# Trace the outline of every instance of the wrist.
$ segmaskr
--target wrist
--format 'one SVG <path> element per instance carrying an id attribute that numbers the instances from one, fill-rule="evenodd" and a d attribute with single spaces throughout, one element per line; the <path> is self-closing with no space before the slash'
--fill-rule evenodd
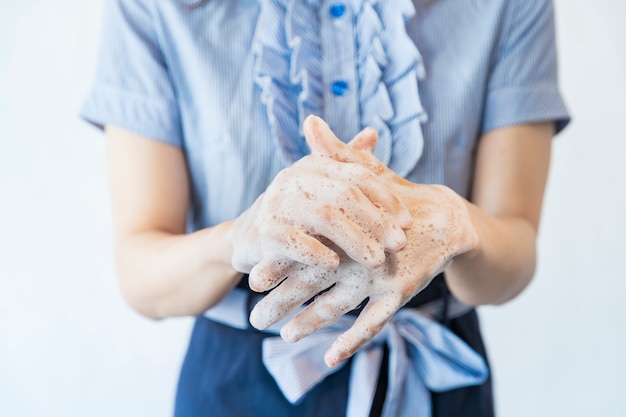
<path id="1" fill-rule="evenodd" d="M 232 247 L 227 238 L 226 234 L 230 227 L 231 222 L 229 221 L 191 233 L 184 239 L 189 239 L 187 256 L 195 260 L 194 274 L 203 280 L 207 279 L 219 287 L 236 285 L 240 278 L 240 275 L 232 266 L 231 260 L 232 256 Z"/>
<path id="2" fill-rule="evenodd" d="M 232 226 L 233 220 L 220 223 L 210 228 L 204 230 L 204 237 L 203 252 L 205 256 L 205 263 L 210 266 L 232 267 L 233 246 L 228 237 L 228 232 Z"/>
<path id="3" fill-rule="evenodd" d="M 462 217 L 466 219 L 466 233 L 468 237 L 467 240 L 468 244 L 464 251 L 456 255 L 454 259 L 459 258 L 470 260 L 474 259 L 480 256 L 484 248 L 483 233 L 480 232 L 476 224 L 479 209 L 471 203 L 466 200 L 459 197 L 462 201 L 462 207 L 463 215 Z"/>
<path id="4" fill-rule="evenodd" d="M 478 228 L 480 213 L 478 208 L 447 186 L 435 184 L 411 184 L 407 186 L 402 186 L 403 200 L 413 217 L 415 226 L 420 225 L 423 233 L 441 242 L 446 248 L 445 252 L 451 261 L 458 258 L 469 259 L 479 256 L 483 248 L 483 243 L 481 238 L 483 234 Z"/>

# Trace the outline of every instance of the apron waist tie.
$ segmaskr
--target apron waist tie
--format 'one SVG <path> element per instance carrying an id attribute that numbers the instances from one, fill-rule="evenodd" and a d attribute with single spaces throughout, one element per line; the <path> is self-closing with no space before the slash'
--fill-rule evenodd
<path id="1" fill-rule="evenodd" d="M 346 413 L 346 417 L 368 417 L 374 396 L 385 343 L 389 349 L 388 384 L 382 417 L 431 417 L 430 391 L 441 392 L 462 387 L 481 384 L 487 379 L 488 369 L 484 359 L 457 336 L 447 328 L 435 321 L 441 313 L 442 307 L 447 303 L 447 311 L 443 314 L 449 319 L 457 318 L 473 310 L 449 295 L 447 300 L 438 299 L 414 308 L 402 308 L 391 318 L 381 331 L 354 355 L 349 384 L 349 394 Z M 296 343 L 287 343 L 280 336 L 263 339 L 262 351 L 263 363 L 278 385 L 286 399 L 292 404 L 296 404 L 316 385 L 345 365 L 346 361 L 334 368 L 329 368 L 323 361 L 324 354 L 338 336 L 353 325 L 356 316 L 344 315 L 333 325 L 317 331 Z M 248 317 L 251 305 L 250 298 L 262 297 L 236 287 L 228 296 L 203 315 L 216 322 L 242 330 L 251 329 Z M 265 332 L 278 335 L 281 328 L 297 311 L 269 328 Z"/>

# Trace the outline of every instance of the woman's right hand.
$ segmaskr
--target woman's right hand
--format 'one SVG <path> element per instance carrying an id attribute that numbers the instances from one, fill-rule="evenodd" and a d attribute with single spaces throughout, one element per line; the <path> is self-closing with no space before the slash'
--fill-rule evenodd
<path id="1" fill-rule="evenodd" d="M 380 267 L 385 261 L 385 251 L 397 252 L 406 244 L 406 237 L 403 229 L 408 228 L 412 222 L 410 213 L 401 201 L 393 195 L 375 173 L 359 164 L 339 162 L 325 156 L 309 155 L 279 173 L 267 189 L 252 206 L 235 220 L 229 232 L 229 237 L 233 247 L 233 268 L 250 274 L 251 289 L 273 288 L 292 272 L 305 266 L 320 267 L 333 271 L 339 264 L 339 255 L 330 247 L 337 247 L 355 261 L 370 268 Z"/>

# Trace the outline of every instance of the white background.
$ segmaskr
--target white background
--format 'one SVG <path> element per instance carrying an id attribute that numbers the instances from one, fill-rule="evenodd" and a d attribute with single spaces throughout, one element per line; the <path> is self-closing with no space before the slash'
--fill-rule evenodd
<path id="1" fill-rule="evenodd" d="M 77 112 L 89 86 L 95 66 L 102 0 L 0 0 L 0 415 L 27 417 L 140 416 L 163 417 L 171 415 L 176 379 L 192 320 L 176 318 L 155 323 L 137 316 L 121 301 L 115 277 L 103 136 L 77 119 Z M 626 416 L 626 221 L 622 220 L 626 210 L 626 143 L 623 125 L 626 118 L 626 5 L 622 0 L 556 0 L 562 90 L 575 119 L 573 124 L 556 140 L 539 245 L 540 264 L 535 281 L 523 295 L 505 306 L 481 308 L 484 331 L 493 366 L 499 415 L 505 417 L 538 416 Z"/>

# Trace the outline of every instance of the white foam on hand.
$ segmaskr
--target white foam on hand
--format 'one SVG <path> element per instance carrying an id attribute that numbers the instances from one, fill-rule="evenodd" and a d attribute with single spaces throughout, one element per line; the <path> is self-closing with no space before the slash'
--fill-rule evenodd
<path id="1" fill-rule="evenodd" d="M 314 154 L 301 159 L 279 173 L 267 189 L 250 208 L 235 220 L 229 232 L 229 237 L 234 249 L 232 261 L 234 268 L 242 272 L 250 273 L 250 287 L 257 291 L 266 291 L 274 287 L 295 270 L 303 265 L 333 271 L 339 264 L 339 254 L 328 246 L 336 247 L 354 261 L 372 268 L 379 268 L 385 261 L 385 252 L 397 252 L 406 244 L 406 237 L 403 229 L 410 225 L 412 218 L 404 204 L 386 188 L 385 182 L 369 169 L 358 163 L 341 162 L 324 155 Z M 333 135 L 320 139 L 327 146 L 340 141 Z"/>
<path id="2" fill-rule="evenodd" d="M 325 291 L 281 329 L 281 336 L 288 341 L 296 341 L 322 328 L 333 324 L 337 319 L 369 298 L 368 302 L 351 328 L 339 337 L 325 355 L 328 366 L 335 366 L 352 355 L 378 332 L 397 310 L 428 285 L 431 279 L 444 269 L 454 256 L 472 249 L 477 245 L 477 235 L 471 223 L 467 208 L 462 198 L 446 187 L 413 184 L 397 176 L 372 155 L 372 131 L 362 132 L 349 146 L 339 142 L 327 141 L 325 137 L 335 137 L 322 119 L 311 117 L 305 123 L 305 133 L 314 154 L 327 156 L 348 164 L 358 164 L 369 169 L 379 180 L 383 180 L 385 190 L 390 191 L 408 207 L 412 218 L 411 227 L 406 229 L 406 244 L 400 251 L 387 253 L 381 266 L 376 268 L 356 261 L 338 248 L 334 251 L 340 255 L 340 262 L 336 269 L 299 265 L 290 267 L 285 280 L 258 303 L 251 313 L 250 320 L 254 327 L 264 329 L 275 323 L 319 293 Z"/>

